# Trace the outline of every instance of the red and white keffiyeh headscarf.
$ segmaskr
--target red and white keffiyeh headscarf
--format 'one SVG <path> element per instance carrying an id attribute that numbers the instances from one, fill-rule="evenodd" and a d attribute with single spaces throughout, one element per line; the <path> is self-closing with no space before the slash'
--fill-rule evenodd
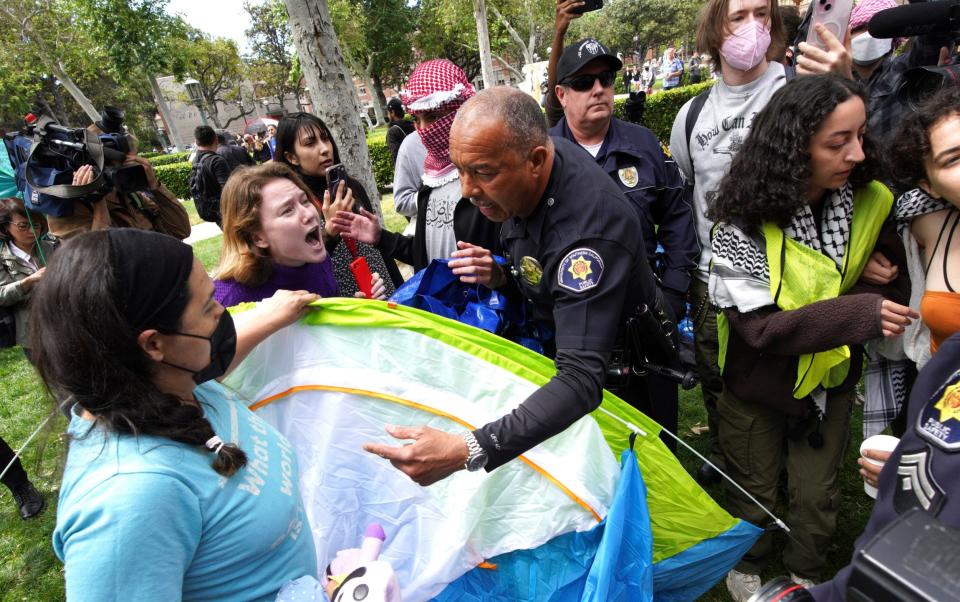
<path id="1" fill-rule="evenodd" d="M 427 152 L 424 167 L 423 183 L 432 187 L 438 187 L 457 178 L 457 172 L 450 160 L 449 151 L 449 134 L 457 111 L 463 103 L 475 94 L 475 90 L 467 78 L 463 70 L 448 60 L 436 59 L 422 63 L 416 67 L 410 77 L 406 87 L 400 93 L 401 99 L 407 111 L 413 115 L 450 109 L 450 113 L 427 127 L 417 129 Z"/>

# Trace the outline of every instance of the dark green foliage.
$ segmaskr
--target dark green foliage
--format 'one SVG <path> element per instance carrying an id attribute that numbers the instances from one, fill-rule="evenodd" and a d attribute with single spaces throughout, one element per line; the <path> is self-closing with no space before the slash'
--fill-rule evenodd
<path id="1" fill-rule="evenodd" d="M 669 144 L 670 135 L 675 118 L 681 107 L 689 100 L 704 90 L 713 85 L 713 80 L 679 88 L 672 90 L 658 92 L 647 99 L 644 115 L 644 125 L 655 133 L 664 144 Z M 624 106 L 627 99 L 616 99 L 614 105 L 614 115 L 621 119 L 626 119 Z"/>
<path id="2" fill-rule="evenodd" d="M 391 155 L 385 142 L 372 142 L 368 144 L 368 148 L 372 164 L 372 169 L 378 189 L 382 190 L 393 181 L 394 175 L 394 168 Z"/>
<path id="3" fill-rule="evenodd" d="M 191 169 L 191 163 L 184 161 L 178 163 L 156 166 L 155 170 L 158 181 L 164 185 L 169 190 L 179 199 L 191 199 L 188 182 Z"/>
<path id="4" fill-rule="evenodd" d="M 191 151 L 185 151 L 176 153 L 155 155 L 146 158 L 148 158 L 153 166 L 156 167 L 164 165 L 168 165 L 187 161 Z"/>

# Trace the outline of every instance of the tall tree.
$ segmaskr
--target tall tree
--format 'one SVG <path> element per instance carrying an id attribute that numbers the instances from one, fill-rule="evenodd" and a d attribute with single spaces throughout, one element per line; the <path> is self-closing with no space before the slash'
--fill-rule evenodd
<path id="1" fill-rule="evenodd" d="M 586 37 L 594 37 L 615 50 L 626 54 L 636 52 L 642 56 L 646 49 L 688 39 L 694 28 L 697 13 L 703 4 L 703 0 L 608 0 L 602 10 L 589 13 L 572 23 L 568 36 L 570 40 Z"/>
<path id="2" fill-rule="evenodd" d="M 480 56 L 481 72 L 485 89 L 492 87 L 496 84 L 493 71 L 485 0 L 474 0 L 474 17 L 476 21 L 478 46 L 478 51 Z"/>
<path id="3" fill-rule="evenodd" d="M 287 14 L 283 0 L 268 0 L 263 3 L 244 2 L 244 8 L 250 17 L 251 27 L 244 32 L 250 41 L 251 54 L 248 60 L 251 76 L 258 85 L 257 93 L 270 98 L 275 98 L 281 107 L 281 111 L 285 113 L 284 100 L 288 94 L 293 94 L 298 102 L 303 92 L 299 78 L 295 79 L 291 77 L 291 72 L 295 69 L 293 42 L 287 20 Z"/>
<path id="4" fill-rule="evenodd" d="M 176 127 L 168 106 L 156 78 L 157 74 L 177 70 L 179 57 L 173 50 L 173 41 L 184 36 L 185 26 L 182 21 L 167 14 L 166 9 L 168 0 L 75 0 L 78 4 L 83 22 L 95 40 L 102 44 L 111 58 L 113 71 L 119 79 L 130 79 L 139 75 L 148 82 L 158 108 L 168 128 L 171 139 L 176 147 L 183 148 L 183 141 Z"/>
<path id="5" fill-rule="evenodd" d="M 196 30 L 189 33 L 186 40 L 179 42 L 177 50 L 182 54 L 184 62 L 183 72 L 176 75 L 192 77 L 198 81 L 202 98 L 207 114 L 218 129 L 228 127 L 232 122 L 244 118 L 253 112 L 253 104 L 244 104 L 242 84 L 245 67 L 242 62 L 235 42 L 224 38 L 213 38 Z M 221 107 L 233 107 L 238 113 L 228 117 L 221 116 Z"/>
<path id="6" fill-rule="evenodd" d="M 86 34 L 77 24 L 72 14 L 74 7 L 71 2 L 63 0 L 5 0 L 0 6 L 0 26 L 15 33 L 19 39 L 15 45 L 28 55 L 10 64 L 14 69 L 29 65 L 43 65 L 55 76 L 91 120 L 99 119 L 99 113 L 87 97 L 74 82 L 68 71 L 79 68 L 84 58 L 82 54 L 90 45 L 82 42 Z"/>
<path id="7" fill-rule="evenodd" d="M 374 179 L 355 89 L 340 48 L 336 32 L 332 23 L 326 0 L 285 0 L 288 13 L 288 21 L 300 62 L 300 67 L 308 84 L 315 111 L 327 124 L 337 139 L 342 161 L 346 163 L 352 176 L 364 186 L 377 211 L 380 212 L 379 193 Z"/>
<path id="8" fill-rule="evenodd" d="M 524 65 L 539 61 L 539 52 L 544 50 L 552 32 L 554 15 L 555 0 L 489 0 L 487 5 L 506 31 Z M 522 71 L 515 69 L 505 58 L 497 56 L 506 65 L 520 78 L 524 78 Z"/>
<path id="9" fill-rule="evenodd" d="M 462 68 L 471 81 L 482 73 L 476 23 L 473 3 L 462 0 L 421 0 L 419 5 L 418 26 L 414 36 L 414 44 L 418 52 L 424 59 L 435 58 L 445 58 Z M 509 49 L 510 41 L 499 20 L 489 24 L 488 30 L 492 54 L 503 55 Z"/>
<path id="10" fill-rule="evenodd" d="M 411 39 L 415 24 L 414 10 L 403 0 L 330 0 L 329 8 L 345 60 L 352 72 L 363 80 L 371 92 L 374 110 L 378 123 L 384 123 L 386 99 L 383 90 L 385 81 L 398 82 L 405 74 L 413 60 Z"/>

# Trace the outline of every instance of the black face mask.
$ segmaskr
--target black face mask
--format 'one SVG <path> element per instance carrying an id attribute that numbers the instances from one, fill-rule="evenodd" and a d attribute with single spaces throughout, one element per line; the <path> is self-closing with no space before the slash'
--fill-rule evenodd
<path id="1" fill-rule="evenodd" d="M 224 311 L 213 333 L 208 337 L 188 333 L 172 332 L 167 334 L 190 337 L 207 340 L 210 344 L 210 363 L 203 369 L 196 371 L 164 361 L 162 363 L 191 373 L 195 382 L 199 384 L 218 378 L 225 374 L 235 356 L 237 339 L 235 327 L 229 311 Z"/>

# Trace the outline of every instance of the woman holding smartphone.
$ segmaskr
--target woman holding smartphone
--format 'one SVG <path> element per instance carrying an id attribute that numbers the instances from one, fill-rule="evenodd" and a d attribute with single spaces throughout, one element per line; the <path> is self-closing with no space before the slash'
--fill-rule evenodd
<path id="1" fill-rule="evenodd" d="M 363 292 L 355 291 L 356 283 L 345 292 L 335 276 L 335 267 L 327 250 L 341 243 L 338 232 L 330 220 L 323 220 L 314 201 L 312 192 L 292 170 L 284 164 L 275 161 L 253 168 L 237 170 L 227 183 L 221 196 L 221 213 L 223 217 L 224 241 L 222 255 L 215 282 L 215 297 L 222 304 L 229 307 L 243 302 L 258 301 L 269 297 L 279 290 L 304 290 L 324 297 L 345 296 L 365 296 Z M 339 206 L 348 206 L 352 201 L 351 190 L 341 185 L 332 201 L 328 190 L 324 194 L 324 211 L 329 213 Z M 372 272 L 371 298 L 386 299 L 386 284 L 378 273 Z"/>
<path id="2" fill-rule="evenodd" d="M 312 193 L 319 199 L 326 199 L 328 188 L 327 171 L 341 164 L 338 148 L 329 129 L 321 119 L 308 113 L 297 113 L 283 118 L 279 123 L 276 138 L 275 161 L 287 165 L 297 173 Z M 328 249 L 332 258 L 335 276 L 340 293 L 344 296 L 351 296 L 362 289 L 356 282 L 361 273 L 352 271 L 350 265 L 359 257 L 365 258 L 369 271 L 382 275 L 387 296 L 391 295 L 403 279 L 395 262 L 390 258 L 384 258 L 377 248 L 347 237 L 342 237 L 331 230 Z M 344 194 L 332 196 L 330 200 L 336 210 L 360 210 L 373 211 L 372 205 L 362 185 L 348 175 L 343 182 Z"/>

